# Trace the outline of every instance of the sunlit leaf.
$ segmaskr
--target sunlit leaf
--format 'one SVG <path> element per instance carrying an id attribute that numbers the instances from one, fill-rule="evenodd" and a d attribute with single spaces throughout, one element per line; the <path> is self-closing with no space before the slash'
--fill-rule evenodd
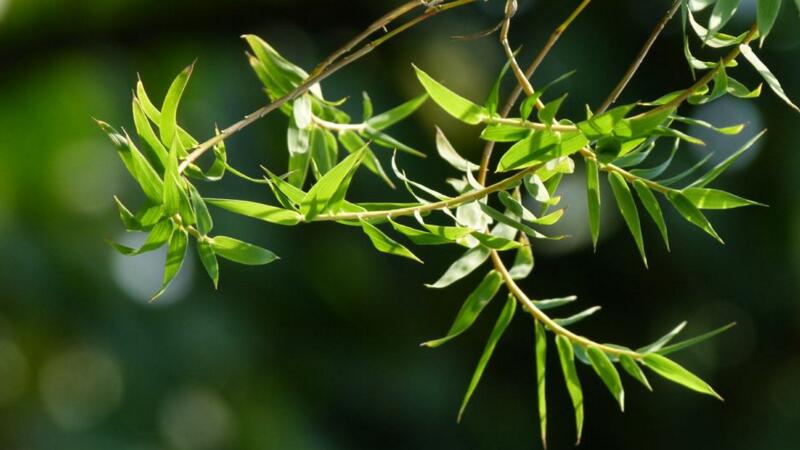
<path id="1" fill-rule="evenodd" d="M 657 353 L 664 355 L 670 354 L 701 343 L 717 335 L 722 333 L 735 326 L 737 324 L 734 322 L 721 327 L 698 336 L 667 346 L 654 350 Z"/>
<path id="2" fill-rule="evenodd" d="M 551 126 L 563 102 L 566 98 L 568 94 L 564 94 L 564 95 L 553 101 L 546 103 L 543 108 L 538 111 L 537 114 L 538 119 L 548 127 Z"/>
<path id="3" fill-rule="evenodd" d="M 624 391 L 619 374 L 606 353 L 597 347 L 589 346 L 587 349 L 587 354 L 591 362 L 591 364 L 597 374 L 620 405 L 620 409 L 624 412 Z"/>
<path id="4" fill-rule="evenodd" d="M 625 180 L 618 172 L 609 172 L 608 179 L 610 184 L 619 209 L 629 230 L 633 237 L 644 263 L 647 268 L 647 260 L 643 240 L 639 215 L 633 197 Z"/>
<path id="5" fill-rule="evenodd" d="M 705 382 L 675 362 L 659 354 L 651 353 L 644 355 L 641 361 L 644 365 L 662 377 L 695 391 L 715 397 L 721 400 L 723 399 Z"/>
<path id="6" fill-rule="evenodd" d="M 710 16 L 708 26 L 708 32 L 709 36 L 712 36 L 725 26 L 730 19 L 734 16 L 741 0 L 717 0 Z"/>
<path id="7" fill-rule="evenodd" d="M 217 236 L 208 240 L 216 254 L 231 261 L 246 265 L 262 265 L 270 263 L 279 258 L 276 255 L 267 249 L 226 236 Z"/>
<path id="8" fill-rule="evenodd" d="M 488 111 L 474 103 L 456 94 L 445 87 L 420 69 L 414 66 L 418 79 L 432 99 L 443 109 L 452 116 L 468 124 L 475 125 L 481 123 L 484 118 L 488 115 Z"/>
<path id="9" fill-rule="evenodd" d="M 162 295 L 180 271 L 185 257 L 188 240 L 187 233 L 183 230 L 175 230 L 169 239 L 169 242 L 164 269 L 161 289 L 149 300 L 154 301 Z"/>
<path id="10" fill-rule="evenodd" d="M 638 381 L 649 390 L 652 391 L 652 388 L 649 382 L 641 368 L 631 356 L 622 353 L 619 357 L 619 362 L 621 367 L 632 377 Z"/>
<path id="11" fill-rule="evenodd" d="M 365 152 L 363 149 L 359 151 L 352 153 L 339 163 L 319 180 L 308 192 L 300 204 L 300 209 L 306 220 L 311 220 L 320 214 L 327 212 L 336 212 L 340 207 L 345 197 L 352 176 L 362 160 Z"/>
<path id="12" fill-rule="evenodd" d="M 601 198 L 599 180 L 599 168 L 597 162 L 591 158 L 585 158 L 587 182 L 587 191 L 588 211 L 590 228 L 593 246 L 596 251 L 600 230 L 600 212 Z"/>
<path id="13" fill-rule="evenodd" d="M 120 134 L 105 122 L 97 121 L 102 130 L 107 134 L 114 144 L 118 154 L 122 160 L 127 170 L 137 182 L 148 199 L 157 204 L 163 203 L 163 182 L 159 176 L 144 156 L 141 154 L 132 141 L 129 136 Z"/>
<path id="14" fill-rule="evenodd" d="M 538 319 L 534 324 L 535 326 L 535 345 L 536 367 L 537 397 L 541 440 L 544 448 L 547 448 L 547 412 L 546 389 L 546 369 L 547 337 L 545 328 Z"/>
<path id="15" fill-rule="evenodd" d="M 533 302 L 540 310 L 544 310 L 556 308 L 573 302 L 577 300 L 577 296 L 569 296 L 567 297 L 557 298 L 541 300 L 534 300 Z"/>
<path id="16" fill-rule="evenodd" d="M 407 248 L 390 238 L 374 225 L 364 220 L 360 220 L 362 229 L 377 250 L 381 252 L 407 258 L 422 263 L 422 261 Z"/>
<path id="17" fill-rule="evenodd" d="M 368 126 L 376 130 L 382 130 L 388 128 L 397 123 L 403 120 L 412 114 L 429 99 L 427 94 L 424 94 L 408 101 L 394 108 L 364 121 Z"/>
<path id="18" fill-rule="evenodd" d="M 298 212 L 260 203 L 250 201 L 210 198 L 205 201 L 212 205 L 235 213 L 267 222 L 283 225 L 295 225 L 302 220 L 302 215 Z"/>
<path id="19" fill-rule="evenodd" d="M 178 125 L 177 124 L 177 112 L 180 101 L 193 70 L 194 63 L 181 72 L 172 83 L 165 97 L 161 112 L 160 131 L 161 140 L 166 148 L 172 147 L 175 138 L 177 134 Z"/>
<path id="20" fill-rule="evenodd" d="M 197 240 L 197 249 L 199 257 L 203 266 L 213 283 L 215 290 L 218 286 L 219 278 L 219 267 L 217 258 L 213 248 L 210 243 L 203 239 Z"/>
<path id="21" fill-rule="evenodd" d="M 747 60 L 751 64 L 767 83 L 776 95 L 796 111 L 800 112 L 800 108 L 790 100 L 784 91 L 778 80 L 767 67 L 752 50 L 748 45 L 740 45 L 739 48 L 742 54 Z"/>
<path id="22" fill-rule="evenodd" d="M 557 335 L 556 342 L 563 374 L 572 403 L 575 415 L 576 431 L 577 437 L 576 444 L 581 441 L 584 418 L 584 411 L 583 394 L 574 361 L 574 351 L 571 343 L 565 336 Z"/>
<path id="23" fill-rule="evenodd" d="M 512 279 L 517 280 L 524 279 L 530 274 L 534 267 L 534 261 L 533 252 L 530 245 L 524 245 L 518 249 L 512 266 L 509 270 L 509 274 Z"/>
<path id="24" fill-rule="evenodd" d="M 601 306 L 594 306 L 583 311 L 568 317 L 564 318 L 560 318 L 554 319 L 554 322 L 564 327 L 572 325 L 581 321 L 589 317 L 601 309 Z"/>
<path id="25" fill-rule="evenodd" d="M 442 159 L 458 170 L 463 172 L 479 170 L 479 166 L 471 162 L 459 155 L 442 131 L 439 127 L 436 127 L 436 145 L 438 153 Z"/>
<path id="26" fill-rule="evenodd" d="M 766 206 L 766 205 L 740 197 L 722 190 L 706 188 L 698 188 L 695 187 L 683 189 L 682 192 L 698 209 L 729 209 L 748 206 Z"/>
<path id="27" fill-rule="evenodd" d="M 213 229 L 213 220 L 207 208 L 206 203 L 194 186 L 190 185 L 189 189 L 190 193 L 190 198 L 192 206 L 195 212 L 198 232 L 202 235 L 206 235 Z"/>
<path id="28" fill-rule="evenodd" d="M 491 253 L 490 250 L 484 247 L 478 246 L 467 251 L 465 254 L 455 261 L 437 281 L 431 284 L 425 284 L 430 288 L 444 288 L 465 277 L 483 264 L 489 257 Z"/>

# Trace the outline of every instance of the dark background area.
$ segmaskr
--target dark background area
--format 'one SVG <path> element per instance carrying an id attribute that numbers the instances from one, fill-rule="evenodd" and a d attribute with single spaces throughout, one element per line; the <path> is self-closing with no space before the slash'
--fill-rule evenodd
<path id="1" fill-rule="evenodd" d="M 278 263 L 257 269 L 222 262 L 221 286 L 215 292 L 192 253 L 181 277 L 158 304 L 145 304 L 160 282 L 163 251 L 129 259 L 113 253 L 105 237 L 135 244 L 142 237 L 123 234 L 111 197 L 116 194 L 134 205 L 141 197 L 91 116 L 132 129 L 129 99 L 139 73 L 153 98 L 160 101 L 173 76 L 197 57 L 198 63 L 180 112 L 180 122 L 201 139 L 265 103 L 260 84 L 247 65 L 241 33 L 258 33 L 293 61 L 308 69 L 399 1 L 0 0 L 0 450 L 298 449 L 539 449 L 531 322 L 519 313 L 504 337 L 460 426 L 454 423 L 458 405 L 502 301 L 491 304 L 473 329 L 449 345 L 435 350 L 419 349 L 418 343 L 442 334 L 481 273 L 440 292 L 425 288 L 460 254 L 456 249 L 416 249 L 425 266 L 377 253 L 356 229 L 318 224 L 286 229 L 216 212 L 217 229 L 268 247 L 283 257 Z M 707 139 L 707 148 L 686 147 L 679 165 L 687 166 L 710 150 L 718 161 L 763 127 L 770 131 L 752 152 L 717 182 L 719 186 L 771 206 L 707 214 L 728 244 L 721 246 L 672 213 L 667 215 L 673 250 L 667 254 L 652 223 L 644 219 L 651 268 L 646 271 L 610 200 L 605 202 L 603 236 L 596 255 L 590 247 L 581 169 L 561 188 L 568 214 L 560 230 L 574 236 L 570 240 L 537 248 L 536 270 L 522 285 L 535 299 L 578 294 L 581 308 L 599 303 L 604 311 L 573 328 L 597 340 L 638 346 L 650 342 L 686 318 L 688 337 L 734 320 L 740 325 L 722 336 L 674 358 L 713 384 L 726 400 L 724 404 L 657 379 L 651 394 L 626 378 L 628 411 L 622 415 L 590 368 L 580 367 L 586 398 L 585 449 L 794 449 L 800 417 L 800 303 L 798 299 L 800 264 L 800 118 L 766 89 L 756 102 L 727 99 L 683 111 L 724 126 L 747 121 L 741 137 L 720 137 L 689 130 Z M 454 43 L 447 36 L 486 29 L 500 18 L 502 2 L 489 1 L 434 18 L 334 76 L 323 85 L 329 98 L 352 97 L 348 111 L 360 117 L 360 90 L 369 91 L 379 112 L 421 92 L 409 63 L 414 62 L 458 92 L 481 101 L 504 60 L 495 39 Z M 533 80 L 540 85 L 573 68 L 579 72 L 558 89 L 571 92 L 562 113 L 579 118 L 586 104 L 596 107 L 614 85 L 670 1 L 611 0 L 593 3 L 557 45 Z M 692 83 L 682 52 L 679 21 L 670 25 L 621 100 L 650 99 Z M 259 122 L 228 142 L 232 165 L 252 174 L 262 163 L 281 172 L 286 165 L 285 118 L 278 114 Z M 800 99 L 800 22 L 791 1 L 766 46 L 759 53 L 794 99 Z M 392 133 L 433 155 L 434 124 L 441 125 L 462 154 L 477 162 L 482 145 L 476 129 L 457 124 L 430 103 Z M 521 1 L 511 40 L 522 47 L 519 60 L 528 61 L 577 2 Z M 548 385 L 551 449 L 571 448 L 574 437 L 572 412 L 551 345 Z M 456 176 L 442 161 L 401 156 L 401 164 L 415 177 L 445 191 L 442 174 Z M 218 185 L 201 187 L 205 194 L 273 202 L 267 191 L 230 178 Z M 406 199 L 364 172 L 351 189 L 354 200 Z M 745 29 L 754 16 L 754 2 L 745 1 L 732 28 Z M 744 63 L 729 73 L 752 87 L 760 80 Z"/>

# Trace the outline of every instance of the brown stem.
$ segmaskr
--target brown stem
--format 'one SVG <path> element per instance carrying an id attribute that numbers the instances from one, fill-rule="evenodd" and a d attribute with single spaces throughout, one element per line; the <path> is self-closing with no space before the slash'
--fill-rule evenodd
<path id="1" fill-rule="evenodd" d="M 606 111 L 618 98 L 639 68 L 649 52 L 652 46 L 667 24 L 674 16 L 681 6 L 682 0 L 676 0 L 667 12 L 657 24 L 632 63 L 619 82 L 596 112 L 596 114 L 600 114 Z"/>

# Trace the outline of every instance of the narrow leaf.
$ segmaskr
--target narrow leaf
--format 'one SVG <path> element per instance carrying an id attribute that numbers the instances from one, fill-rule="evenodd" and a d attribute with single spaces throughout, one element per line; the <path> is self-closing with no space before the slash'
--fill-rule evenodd
<path id="1" fill-rule="evenodd" d="M 592 366 L 597 374 L 620 405 L 620 409 L 624 412 L 624 392 L 619 374 L 606 353 L 595 346 L 591 346 L 586 350 Z"/>
<path id="2" fill-rule="evenodd" d="M 423 94 L 381 114 L 375 116 L 364 121 L 368 126 L 376 130 L 382 130 L 388 128 L 397 123 L 403 120 L 412 114 L 428 100 L 428 94 Z"/>
<path id="3" fill-rule="evenodd" d="M 581 385 L 574 362 L 574 351 L 571 343 L 565 336 L 557 335 L 556 342 L 563 374 L 572 403 L 575 415 L 576 429 L 577 438 L 576 445 L 581 441 L 584 418 L 584 408 L 583 395 Z"/>
<path id="4" fill-rule="evenodd" d="M 428 341 L 421 345 L 433 348 L 440 346 L 456 337 L 472 326 L 479 315 L 488 303 L 494 298 L 503 282 L 501 275 L 492 269 L 484 278 L 478 286 L 468 297 L 463 304 L 445 337 L 439 339 Z"/>
<path id="5" fill-rule="evenodd" d="M 470 381 L 467 391 L 463 399 L 458 415 L 457 421 L 460 422 L 469 401 L 475 390 L 492 355 L 497 344 L 513 318 L 516 308 L 516 299 L 510 294 L 505 305 L 493 328 L 489 338 L 482 353 L 477 366 Z"/>
<path id="6" fill-rule="evenodd" d="M 266 222 L 289 226 L 298 224 L 302 219 L 302 215 L 298 212 L 260 203 L 240 200 L 219 199 L 214 198 L 210 199 L 205 199 L 207 203 L 234 213 L 261 220 Z"/>
<path id="7" fill-rule="evenodd" d="M 484 247 L 479 246 L 469 250 L 451 265 L 443 275 L 436 282 L 425 285 L 430 288 L 444 288 L 465 277 L 483 264 L 489 257 L 491 253 L 490 250 Z"/>
<path id="8" fill-rule="evenodd" d="M 670 354 L 701 343 L 711 338 L 728 330 L 737 324 L 734 322 L 721 327 L 698 336 L 655 350 L 655 352 L 664 355 Z"/>
<path id="9" fill-rule="evenodd" d="M 546 331 L 543 325 L 537 320 L 535 323 L 535 345 L 536 367 L 537 393 L 538 406 L 540 429 L 540 434 L 543 448 L 547 449 L 547 414 L 546 391 L 546 368 L 547 338 Z"/>
<path id="10" fill-rule="evenodd" d="M 176 137 L 178 128 L 177 121 L 177 112 L 180 100 L 194 68 L 194 63 L 181 72 L 172 83 L 167 93 L 163 104 L 161 113 L 160 130 L 161 141 L 167 149 L 172 147 L 174 138 Z"/>
<path id="11" fill-rule="evenodd" d="M 223 236 L 216 236 L 209 241 L 216 254 L 234 262 L 246 265 L 262 265 L 270 263 L 279 258 L 276 255 L 267 249 L 229 237 Z"/>
<path id="12" fill-rule="evenodd" d="M 757 23 L 760 40 L 760 44 L 761 46 L 770 32 L 774 24 L 780 10 L 782 1 L 780 0 L 758 0 L 757 5 Z"/>
<path id="13" fill-rule="evenodd" d="M 215 290 L 218 286 L 219 278 L 219 270 L 217 258 L 213 248 L 210 243 L 203 239 L 197 240 L 197 251 L 202 264 L 213 283 Z"/>
<path id="14" fill-rule="evenodd" d="M 747 60 L 751 64 L 767 83 L 774 93 L 792 108 L 800 113 L 800 108 L 790 100 L 784 91 L 778 80 L 764 63 L 757 56 L 748 45 L 740 45 L 739 48 L 742 54 Z"/>
<path id="15" fill-rule="evenodd" d="M 628 355 L 623 354 L 619 356 L 619 363 L 628 374 L 635 379 L 645 386 L 648 390 L 652 391 L 652 388 L 649 382 L 641 368 L 632 357 Z"/>
<path id="16" fill-rule="evenodd" d="M 458 170 L 465 172 L 478 170 L 479 166 L 472 163 L 458 154 L 440 128 L 436 126 L 436 144 L 437 150 L 441 158 Z"/>
<path id="17" fill-rule="evenodd" d="M 564 318 L 560 318 L 554 319 L 554 323 L 555 322 L 563 327 L 569 326 L 581 321 L 586 318 L 592 315 L 602 308 L 599 306 L 594 306 L 583 311 L 568 317 Z"/>
<path id="18" fill-rule="evenodd" d="M 713 181 L 726 170 L 760 139 L 767 130 L 763 130 L 747 142 L 738 150 L 701 177 L 689 185 L 689 187 L 702 187 L 712 182 Z"/>
<path id="19" fill-rule="evenodd" d="M 766 206 L 766 205 L 740 197 L 722 190 L 706 188 L 688 188 L 681 191 L 698 209 L 729 209 L 748 206 Z"/>
<path id="20" fill-rule="evenodd" d="M 635 180 L 633 185 L 636 192 L 645 209 L 655 223 L 664 241 L 664 242 L 668 252 L 670 250 L 668 232 L 659 203 L 655 196 L 646 184 L 640 180 Z"/>
<path id="21" fill-rule="evenodd" d="M 647 367 L 662 377 L 695 391 L 712 396 L 722 401 L 722 397 L 713 390 L 714 389 L 701 379 L 673 361 L 659 354 L 652 353 L 645 355 L 642 359 L 642 363 Z"/>
<path id="22" fill-rule="evenodd" d="M 161 289 L 149 301 L 154 301 L 162 295 L 179 272 L 182 266 L 185 257 L 188 240 L 187 232 L 181 230 L 175 230 L 169 240 L 169 244 L 165 264 Z"/>
<path id="23" fill-rule="evenodd" d="M 644 263 L 645 267 L 648 266 L 643 240 L 639 215 L 633 197 L 625 180 L 618 172 L 610 172 L 608 178 L 610 184 L 619 209 L 625 221 L 627 226 L 633 237 Z"/>
<path id="24" fill-rule="evenodd" d="M 363 158 L 364 154 L 364 149 L 350 154 L 320 179 L 308 192 L 300 205 L 300 209 L 306 220 L 311 220 L 320 214 L 327 212 L 336 212 L 340 207 L 345 198 L 346 192 L 353 175 Z"/>
<path id="25" fill-rule="evenodd" d="M 436 81 L 422 70 L 414 66 L 418 79 L 427 92 L 436 103 L 449 114 L 465 123 L 475 125 L 480 123 L 489 114 L 486 110 L 474 103 L 454 93 Z"/>
<path id="26" fill-rule="evenodd" d="M 599 170 L 597 162 L 593 159 L 589 158 L 585 158 L 587 182 L 587 194 L 589 221 L 593 246 L 596 251 L 600 230 L 600 212 L 601 198 L 599 182 Z"/>
<path id="27" fill-rule="evenodd" d="M 709 221 L 685 195 L 677 191 L 671 191 L 667 193 L 667 198 L 676 209 L 686 220 L 700 228 L 713 237 L 721 243 L 724 243 L 714 229 Z"/>
<path id="28" fill-rule="evenodd" d="M 364 232 L 369 238 L 375 248 L 381 252 L 407 258 L 422 263 L 423 261 L 402 245 L 390 238 L 374 225 L 364 220 L 360 220 L 361 227 Z"/>

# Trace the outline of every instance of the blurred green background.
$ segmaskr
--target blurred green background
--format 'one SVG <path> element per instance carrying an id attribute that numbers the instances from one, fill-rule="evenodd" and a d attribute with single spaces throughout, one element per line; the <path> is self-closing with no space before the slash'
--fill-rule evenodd
<path id="1" fill-rule="evenodd" d="M 356 229 L 321 225 L 279 229 L 217 211 L 219 230 L 263 245 L 283 256 L 280 262 L 258 269 L 223 263 L 220 288 L 215 293 L 193 253 L 179 280 L 157 305 L 145 304 L 159 283 L 163 252 L 127 259 L 112 252 L 104 238 L 140 243 L 142 237 L 123 234 L 111 197 L 115 193 L 134 205 L 141 197 L 91 116 L 131 129 L 130 102 L 138 72 L 153 97 L 160 100 L 173 76 L 197 57 L 198 63 L 179 117 L 198 139 L 266 103 L 259 83 L 247 65 L 240 34 L 257 33 L 307 69 L 399 1 L 260 0 L 0 0 L 0 450 L 310 449 L 539 449 L 530 322 L 520 314 L 505 335 L 461 425 L 455 423 L 457 408 L 501 302 L 494 303 L 466 336 L 438 350 L 421 350 L 417 343 L 442 334 L 480 273 L 442 292 L 425 289 L 459 253 L 454 249 L 419 249 L 426 266 L 377 253 Z M 621 415 L 599 380 L 582 367 L 587 409 L 584 449 L 795 449 L 800 418 L 800 176 L 800 118 L 766 90 L 758 101 L 723 100 L 687 111 L 721 125 L 748 122 L 743 136 L 722 138 L 689 129 L 707 140 L 708 148 L 686 148 L 680 164 L 687 166 L 710 150 L 718 161 L 763 127 L 770 133 L 718 184 L 771 207 L 708 214 L 727 243 L 723 247 L 674 215 L 667 216 L 674 248 L 667 254 L 654 227 L 645 225 L 651 269 L 645 270 L 616 212 L 605 202 L 604 237 L 596 255 L 589 244 L 581 173 L 562 185 L 568 212 L 562 230 L 573 239 L 537 249 L 537 269 L 523 285 L 534 298 L 578 294 L 581 306 L 604 305 L 602 313 L 574 328 L 599 340 L 641 346 L 687 318 L 687 336 L 736 320 L 739 325 L 723 336 L 675 358 L 712 383 L 727 400 L 721 403 L 658 380 L 651 395 L 628 380 L 628 412 Z M 502 3 L 493 0 L 434 18 L 333 77 L 324 85 L 329 98 L 353 97 L 349 111 L 358 118 L 361 89 L 369 91 L 379 111 L 420 93 L 409 64 L 413 61 L 456 90 L 481 101 L 504 59 L 494 39 L 455 43 L 447 37 L 488 28 L 500 18 Z M 579 72 L 560 87 L 571 92 L 563 111 L 576 118 L 587 104 L 597 106 L 617 80 L 670 1 L 597 0 L 562 39 L 533 81 L 541 84 L 575 67 Z M 679 23 L 670 25 L 624 96 L 623 102 L 652 98 L 692 82 L 681 52 Z M 254 175 L 262 163 L 280 172 L 286 166 L 285 118 L 275 114 L 230 140 L 227 151 L 233 165 Z M 800 100 L 800 21 L 789 3 L 762 54 L 792 98 Z M 482 146 L 475 129 L 461 126 L 430 103 L 393 134 L 431 154 L 434 124 L 442 125 L 460 152 L 476 161 Z M 519 59 L 529 61 L 557 23 L 578 3 L 520 0 L 520 14 L 511 32 L 514 45 L 524 45 Z M 571 448 L 574 434 L 569 403 L 555 359 L 551 359 L 549 385 L 551 448 Z M 456 175 L 438 159 L 419 160 L 403 155 L 400 162 L 413 176 L 443 190 L 442 174 Z M 266 191 L 231 178 L 202 190 L 205 194 L 273 201 Z M 405 199 L 364 172 L 351 189 L 355 200 Z M 734 28 L 744 29 L 754 16 L 754 1 L 744 1 Z M 759 81 L 749 67 L 730 72 L 751 87 Z"/>

